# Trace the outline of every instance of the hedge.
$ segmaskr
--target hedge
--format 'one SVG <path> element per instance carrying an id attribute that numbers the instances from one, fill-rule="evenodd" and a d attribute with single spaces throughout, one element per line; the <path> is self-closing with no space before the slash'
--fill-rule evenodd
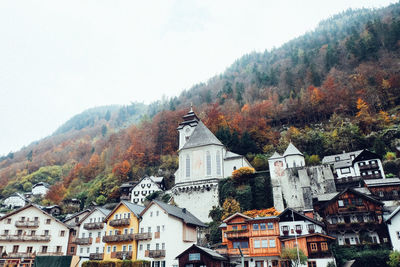
<path id="1" fill-rule="evenodd" d="M 150 262 L 148 261 L 136 260 L 138 261 L 126 260 L 121 260 L 117 261 L 86 261 L 82 263 L 82 267 L 150 267 Z"/>

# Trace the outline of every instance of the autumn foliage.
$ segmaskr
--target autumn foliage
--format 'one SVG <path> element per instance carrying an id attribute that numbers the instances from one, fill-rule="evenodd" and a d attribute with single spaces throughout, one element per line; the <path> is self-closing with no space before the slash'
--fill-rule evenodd
<path id="1" fill-rule="evenodd" d="M 254 218 L 257 217 L 261 217 L 278 216 L 280 213 L 273 207 L 271 207 L 271 208 L 259 210 L 251 210 L 243 212 L 244 215 Z"/>

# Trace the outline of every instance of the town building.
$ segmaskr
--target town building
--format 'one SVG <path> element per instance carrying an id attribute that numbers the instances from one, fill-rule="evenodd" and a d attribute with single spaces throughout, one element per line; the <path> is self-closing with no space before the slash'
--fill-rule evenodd
<path id="1" fill-rule="evenodd" d="M 105 232 L 105 225 L 104 221 L 106 217 L 111 211 L 100 207 L 96 207 L 80 220 L 79 225 L 79 236 L 75 238 L 75 244 L 77 244 L 77 254 L 80 258 L 82 262 L 88 260 L 102 260 L 104 251 L 104 244 L 102 238 Z"/>
<path id="2" fill-rule="evenodd" d="M 315 209 L 323 219 L 327 229 L 327 233 L 332 236 L 336 237 L 339 245 L 357 245 L 363 242 L 380 244 L 388 242 L 387 232 L 383 223 L 383 203 L 354 189 L 348 188 L 339 193 L 320 196 L 315 204 Z"/>
<path id="3" fill-rule="evenodd" d="M 122 184 L 121 183 L 120 190 L 120 200 L 125 200 L 130 201 L 131 199 L 131 192 L 134 187 L 137 183 L 138 182 L 127 182 Z"/>
<path id="4" fill-rule="evenodd" d="M 400 178 L 387 178 L 385 179 L 372 179 L 362 180 L 362 185 L 369 190 L 370 193 L 376 198 L 381 201 L 387 206 L 400 206 Z"/>
<path id="5" fill-rule="evenodd" d="M 66 255 L 69 238 L 70 229 L 67 225 L 56 219 L 33 204 L 29 204 L 0 218 L 0 253 L 3 257 L 3 264 L 7 261 L 19 262 L 23 261 L 26 264 L 31 264 L 35 256 L 50 255 Z"/>
<path id="6" fill-rule="evenodd" d="M 394 250 L 400 251 L 400 207 L 399 205 L 385 220 L 385 221 L 387 225 L 388 231 L 392 245 Z"/>
<path id="7" fill-rule="evenodd" d="M 176 257 L 179 263 L 178 266 L 181 267 L 188 267 L 186 266 L 197 267 L 205 266 L 214 267 L 230 267 L 229 259 L 221 255 L 217 252 L 211 249 L 203 247 L 193 244 L 193 245 L 180 254 Z"/>
<path id="8" fill-rule="evenodd" d="M 77 249 L 77 245 L 75 242 L 77 236 L 78 238 L 79 234 L 79 223 L 86 215 L 90 213 L 90 212 L 89 208 L 85 210 L 81 211 L 71 215 L 67 216 L 65 220 L 64 219 L 64 223 L 70 227 L 70 236 L 69 240 L 68 247 L 67 255 L 72 255 L 70 256 L 76 255 Z"/>
<path id="9" fill-rule="evenodd" d="M 148 176 L 144 177 L 132 188 L 131 193 L 131 202 L 140 205 L 144 205 L 147 196 L 157 191 L 161 191 L 165 190 L 164 182 L 164 178 L 162 177 L 161 177 Z"/>
<path id="10" fill-rule="evenodd" d="M 280 236 L 282 237 L 296 236 L 307 235 L 317 233 L 322 234 L 326 234 L 323 223 L 312 218 L 308 217 L 313 215 L 312 211 L 308 212 L 308 216 L 302 214 L 290 208 L 286 208 L 283 212 L 278 215 L 279 219 Z"/>
<path id="11" fill-rule="evenodd" d="M 46 195 L 49 190 L 50 185 L 47 183 L 43 182 L 39 182 L 32 186 L 32 195 L 34 196 L 38 196 L 42 197 L 42 196 Z"/>
<path id="12" fill-rule="evenodd" d="M 17 192 L 16 192 L 12 194 L 3 201 L 3 206 L 8 207 L 6 208 L 14 209 L 23 207 L 30 203 L 23 195 Z"/>
<path id="13" fill-rule="evenodd" d="M 174 202 L 179 206 L 184 207 L 202 221 L 207 222 L 211 221 L 208 215 L 213 206 L 219 206 L 218 181 L 231 175 L 233 171 L 242 167 L 251 167 L 250 163 L 243 156 L 230 152 L 203 123 L 191 109 L 183 118 L 177 129 L 179 132 L 179 167 L 175 174 L 175 184 L 171 191 Z"/>
<path id="14" fill-rule="evenodd" d="M 56 216 L 61 215 L 62 211 L 61 207 L 57 205 L 50 205 L 52 206 L 47 206 L 41 207 L 42 209 L 43 210 L 53 216 Z"/>
<path id="15" fill-rule="evenodd" d="M 105 247 L 104 252 L 104 260 L 119 260 L 126 259 L 137 260 L 137 240 L 143 238 L 147 238 L 147 235 L 142 235 L 138 234 L 139 226 L 140 214 L 144 209 L 146 207 L 134 204 L 127 201 L 122 201 L 105 217 L 106 227 L 105 236 L 101 237 Z"/>
<path id="16" fill-rule="evenodd" d="M 235 213 L 224 220 L 220 227 L 222 231 L 222 244 L 226 247 L 216 250 L 221 254 L 230 258 L 231 263 L 235 263 L 240 266 L 241 257 L 239 246 L 244 256 L 245 266 L 250 267 L 254 267 L 271 266 L 275 267 L 279 266 L 280 255 L 281 251 L 281 244 L 279 238 L 280 234 L 279 225 L 279 217 L 275 216 L 265 217 L 259 217 L 253 218 L 240 213 Z"/>
<path id="17" fill-rule="evenodd" d="M 282 211 L 288 207 L 298 210 L 311 209 L 313 208 L 313 198 L 319 195 L 336 192 L 334 177 L 331 169 L 329 165 L 311 166 L 309 167 L 305 166 L 305 159 L 303 154 L 290 142 L 283 155 L 276 152 L 268 159 L 270 174 L 273 193 L 274 205 L 278 211 Z"/>
<path id="18" fill-rule="evenodd" d="M 307 267 L 327 267 L 330 262 L 335 263 L 335 259 L 330 249 L 329 248 L 330 244 L 334 242 L 335 238 L 330 236 L 319 233 L 313 233 L 295 237 L 295 236 L 281 238 L 282 248 L 291 249 L 298 249 L 302 251 L 307 258 Z M 286 261 L 282 260 L 280 267 L 290 267 L 291 265 Z"/>
<path id="19" fill-rule="evenodd" d="M 337 190 L 341 191 L 347 187 L 359 187 L 361 180 L 374 179 L 381 179 L 385 178 L 385 176 L 381 160 L 378 155 L 368 150 L 365 149 L 352 152 L 344 152 L 340 154 L 325 156 L 322 161 L 323 164 L 328 164 L 332 166 L 334 170 L 335 180 Z"/>
<path id="20" fill-rule="evenodd" d="M 140 215 L 142 219 L 139 224 L 140 234 L 144 235 L 148 234 L 149 238 L 138 241 L 138 259 L 151 261 L 153 267 L 178 266 L 178 261 L 174 258 L 181 252 L 197 242 L 198 238 L 198 233 L 197 229 L 200 227 L 207 227 L 201 221 L 184 208 L 180 208 L 154 199 L 142 212 Z"/>

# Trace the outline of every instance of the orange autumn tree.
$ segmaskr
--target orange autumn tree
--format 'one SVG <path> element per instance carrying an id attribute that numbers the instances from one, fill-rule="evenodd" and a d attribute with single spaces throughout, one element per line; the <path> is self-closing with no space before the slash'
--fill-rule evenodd
<path id="1" fill-rule="evenodd" d="M 271 208 L 259 210 L 251 210 L 243 212 L 244 215 L 254 218 L 257 217 L 261 217 L 278 216 L 280 213 L 273 207 L 271 207 Z"/>
<path id="2" fill-rule="evenodd" d="M 123 181 L 127 178 L 130 171 L 131 171 L 131 167 L 130 163 L 126 160 L 125 160 L 121 163 L 117 163 L 114 167 L 112 171 L 115 176 L 119 181 Z"/>
<path id="3" fill-rule="evenodd" d="M 63 199 L 66 192 L 66 189 L 61 181 L 58 183 L 54 184 L 50 189 L 45 196 L 45 200 L 46 199 L 57 205 L 60 204 Z"/>
<path id="4" fill-rule="evenodd" d="M 247 180 L 251 178 L 255 172 L 255 169 L 250 167 L 242 167 L 238 169 L 233 171 L 232 174 L 232 179 L 237 182 L 242 182 Z"/>

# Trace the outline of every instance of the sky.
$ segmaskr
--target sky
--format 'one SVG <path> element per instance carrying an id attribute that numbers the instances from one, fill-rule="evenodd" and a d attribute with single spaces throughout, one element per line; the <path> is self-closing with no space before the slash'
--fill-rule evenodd
<path id="1" fill-rule="evenodd" d="M 274 0 L 161 0 L 157 1 L 115 0 L 43 0 L 39 1 L 25 0 L 1 0 L 0 8 L 0 155 L 5 155 L 53 133 L 56 129 L 73 116 L 91 107 L 115 104 L 128 104 L 134 101 L 148 103 L 166 97 L 177 96 L 184 90 L 199 82 L 205 82 L 213 76 L 221 73 L 238 58 L 253 51 L 262 52 L 277 47 L 294 38 L 314 29 L 320 21 L 349 8 L 379 8 L 398 1 L 390 0 L 338 0 L 332 1 L 310 0 Z"/>

